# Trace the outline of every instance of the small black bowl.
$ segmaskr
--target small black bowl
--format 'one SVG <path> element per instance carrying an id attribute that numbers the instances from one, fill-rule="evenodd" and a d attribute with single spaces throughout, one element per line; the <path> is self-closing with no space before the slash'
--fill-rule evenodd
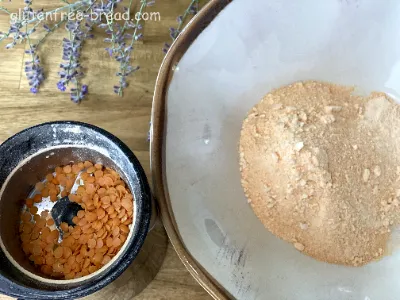
<path id="1" fill-rule="evenodd" d="M 0 145 L 0 281 L 0 293 L 23 299 L 73 299 L 88 295 L 102 288 L 117 278 L 134 260 L 143 244 L 148 232 L 154 208 L 148 183 L 144 172 L 138 160 L 129 148 L 116 137 L 102 129 L 85 123 L 61 121 L 41 124 L 27 129 L 15 135 Z M 100 163 L 117 171 L 128 185 L 134 197 L 134 219 L 128 238 L 119 252 L 110 263 L 94 273 L 79 279 L 67 280 L 55 280 L 38 273 L 24 256 L 18 237 L 19 217 L 24 201 L 32 190 L 36 182 L 40 181 L 57 166 L 74 162 L 87 160 Z"/>

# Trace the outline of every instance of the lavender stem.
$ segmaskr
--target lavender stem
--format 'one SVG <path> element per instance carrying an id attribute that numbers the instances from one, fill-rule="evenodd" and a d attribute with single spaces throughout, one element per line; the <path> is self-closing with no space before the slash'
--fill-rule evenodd
<path id="1" fill-rule="evenodd" d="M 28 33 L 28 24 L 26 24 L 25 27 L 25 32 L 27 36 L 28 45 L 29 45 L 30 52 L 32 59 L 32 64 L 35 60 L 35 59 L 32 46 L 30 38 L 30 35 Z M 28 4 L 28 8 L 30 5 L 31 4 Z"/>
<path id="2" fill-rule="evenodd" d="M 51 28 L 49 30 L 37 43 L 35 46 L 37 47 L 46 39 L 48 35 L 52 33 L 58 28 L 59 28 L 59 26 L 65 22 L 66 22 L 66 19 L 65 18 L 56 24 Z"/>
<path id="3" fill-rule="evenodd" d="M 188 7 L 184 13 L 182 17 L 182 21 L 179 24 L 176 30 L 178 36 L 181 30 L 184 25 L 186 19 L 190 12 L 190 8 L 194 6 L 193 5 L 197 4 L 198 5 L 199 0 L 192 0 Z M 175 38 L 177 37 L 176 35 Z"/>
<path id="4" fill-rule="evenodd" d="M 0 11 L 2 11 L 10 15 L 11 13 L 8 9 L 2 6 L 0 6 Z"/>

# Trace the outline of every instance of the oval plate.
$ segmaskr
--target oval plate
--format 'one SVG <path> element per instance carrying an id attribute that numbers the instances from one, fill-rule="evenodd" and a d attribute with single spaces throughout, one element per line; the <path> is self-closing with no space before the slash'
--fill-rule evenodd
<path id="1" fill-rule="evenodd" d="M 263 299 L 294 299 L 299 300 L 328 299 L 395 300 L 400 293 L 400 255 L 393 255 L 359 268 L 347 267 L 322 263 L 300 253 L 289 244 L 277 238 L 265 230 L 248 205 L 241 187 L 238 163 L 238 143 L 242 121 L 250 108 L 272 89 L 300 80 L 318 80 L 347 85 L 355 85 L 363 92 L 378 90 L 397 96 L 400 89 L 400 17 L 400 2 L 362 0 L 290 1 L 236 0 L 230 4 L 226 1 L 211 1 L 186 28 L 171 48 L 162 65 L 157 82 L 152 115 L 151 155 L 154 184 L 166 229 L 180 257 L 191 273 L 214 298 Z"/>

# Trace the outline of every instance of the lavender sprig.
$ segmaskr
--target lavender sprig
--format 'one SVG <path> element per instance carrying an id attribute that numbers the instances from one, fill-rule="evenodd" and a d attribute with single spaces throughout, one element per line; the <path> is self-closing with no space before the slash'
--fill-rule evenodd
<path id="1" fill-rule="evenodd" d="M 176 39 L 182 30 L 185 24 L 188 17 L 188 16 L 192 15 L 196 15 L 199 9 L 199 0 L 191 0 L 190 4 L 189 5 L 185 11 L 184 14 L 177 17 L 178 27 L 176 28 L 171 27 L 170 30 L 170 36 L 172 40 L 172 43 Z M 167 43 L 164 44 L 163 53 L 167 53 L 171 45 Z"/>
<path id="2" fill-rule="evenodd" d="M 43 69 L 40 65 L 40 59 L 37 53 L 38 48 L 48 35 L 51 33 L 63 23 L 67 20 L 63 19 L 51 28 L 46 25 L 48 29 L 46 29 L 47 32 L 45 36 L 35 44 L 33 46 L 29 35 L 27 35 L 27 39 L 29 47 L 29 49 L 24 52 L 31 55 L 31 60 L 26 62 L 25 63 L 25 73 L 30 85 L 30 91 L 35 94 L 38 93 L 39 88 L 41 84 L 45 78 Z M 26 31 L 28 31 L 27 28 L 28 25 L 26 25 Z"/>
<path id="3" fill-rule="evenodd" d="M 60 64 L 61 71 L 59 72 L 60 80 L 57 84 L 57 87 L 60 91 L 65 92 L 67 86 L 72 82 L 75 87 L 70 89 L 70 98 L 75 103 L 80 103 L 88 92 L 88 85 L 80 85 L 80 80 L 83 76 L 83 74 L 80 62 L 80 56 L 84 40 L 94 37 L 91 33 L 93 26 L 92 21 L 88 16 L 85 21 L 68 21 L 65 27 L 69 34 L 69 39 L 63 38 L 63 57 L 64 62 Z M 86 9 L 85 13 L 96 4 L 96 0 L 90 3 L 90 6 Z M 47 31 L 51 30 L 49 27 Z"/>
<path id="4" fill-rule="evenodd" d="M 61 79 L 57 84 L 58 89 L 61 91 L 65 91 L 67 86 L 72 82 L 75 84 L 75 88 L 71 88 L 71 100 L 76 103 L 80 103 L 86 94 L 88 89 L 86 85 L 80 86 L 79 80 L 83 75 L 81 68 L 80 59 L 83 41 L 88 38 L 91 37 L 89 32 L 92 30 L 92 26 L 87 23 L 82 24 L 82 21 L 67 21 L 66 28 L 70 35 L 69 39 L 64 38 L 63 43 L 63 57 L 64 62 L 60 64 L 61 71 L 59 73 Z"/>
<path id="5" fill-rule="evenodd" d="M 106 23 L 100 24 L 99 27 L 108 29 L 104 32 L 108 35 L 110 35 L 110 38 L 103 39 L 105 43 L 111 43 L 111 47 L 106 48 L 111 57 L 113 54 L 118 52 L 120 47 L 124 44 L 124 39 L 125 23 L 123 28 L 121 28 L 120 24 L 114 22 L 114 18 L 106 18 Z M 100 8 L 98 8 L 98 11 L 104 13 L 104 14 L 114 16 L 114 10 L 117 6 L 117 4 L 122 0 L 110 0 L 104 7 L 104 5 Z M 130 0 L 128 11 L 132 4 L 132 0 Z"/>
<path id="6" fill-rule="evenodd" d="M 129 20 L 125 20 L 122 27 L 119 23 L 114 22 L 113 18 L 107 19 L 105 23 L 99 24 L 99 27 L 105 29 L 105 33 L 110 36 L 103 41 L 111 44 L 109 47 L 105 48 L 108 54 L 118 62 L 120 66 L 118 71 L 116 74 L 119 78 L 119 84 L 114 87 L 114 92 L 122 97 L 123 93 L 123 90 L 128 86 L 126 78 L 128 76 L 139 69 L 139 66 L 134 67 L 130 65 L 131 54 L 133 50 L 133 46 L 135 42 L 143 37 L 143 34 L 138 32 L 143 28 L 140 22 L 140 18 L 137 18 L 135 23 Z M 99 5 L 95 8 L 95 12 L 112 15 L 120 0 L 109 0 L 106 4 Z M 142 15 L 146 7 L 153 5 L 155 1 L 140 0 L 140 5 L 141 4 L 137 14 Z M 124 11 L 130 13 L 130 9 L 134 0 L 130 0 L 128 7 L 124 7 Z M 134 29 L 133 34 L 127 33 L 128 29 Z M 128 38 L 131 41 L 127 47 Z"/>
<path id="7" fill-rule="evenodd" d="M 31 60 L 26 62 L 25 63 L 25 73 L 30 85 L 30 91 L 35 94 L 38 93 L 39 87 L 44 80 L 45 79 L 43 69 L 40 65 L 40 60 L 39 56 L 35 53 L 35 48 L 32 46 L 30 46 L 30 49 L 26 51 L 26 53 L 31 54 Z"/>
<path id="8" fill-rule="evenodd" d="M 120 68 L 116 75 L 119 77 L 119 85 L 114 86 L 114 92 L 120 96 L 124 95 L 123 94 L 123 90 L 128 86 L 126 79 L 126 77 L 140 69 L 138 65 L 134 67 L 130 65 L 131 54 L 133 50 L 133 46 L 135 42 L 143 38 L 143 34 L 138 32 L 142 29 L 140 22 L 140 18 L 137 18 L 135 25 L 128 21 L 124 22 L 124 27 L 122 28 L 121 33 L 124 34 L 125 29 L 131 27 L 135 29 L 132 35 L 125 35 L 125 37 L 130 37 L 131 41 L 127 48 L 125 46 L 125 42 L 121 43 L 117 54 L 116 59 L 120 64 Z M 154 4 L 154 2 L 145 0 L 141 0 L 141 5 L 137 14 L 141 15 L 147 6 L 150 6 Z"/>
<path id="9" fill-rule="evenodd" d="M 25 26 L 25 35 L 26 35 L 29 47 L 29 49 L 24 52 L 31 55 L 31 61 L 25 62 L 25 73 L 30 85 L 30 91 L 35 94 L 38 93 L 39 87 L 44 80 L 45 79 L 43 69 L 40 65 L 40 60 L 39 56 L 34 51 L 38 48 L 32 45 L 30 38 L 30 32 L 34 32 L 34 28 L 28 31 L 28 23 Z M 30 12 L 32 11 L 31 6 L 32 2 L 28 0 L 25 0 L 26 7 L 23 9 Z"/>

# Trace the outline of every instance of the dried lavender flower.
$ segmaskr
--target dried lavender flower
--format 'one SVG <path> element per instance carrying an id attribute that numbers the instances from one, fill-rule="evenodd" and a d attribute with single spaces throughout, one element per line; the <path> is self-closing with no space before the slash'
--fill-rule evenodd
<path id="1" fill-rule="evenodd" d="M 71 91 L 71 101 L 78 104 L 83 100 L 85 96 L 88 92 L 88 86 L 86 85 L 82 85 L 80 88 L 78 84 L 76 87 L 77 88 L 72 88 Z"/>
<path id="2" fill-rule="evenodd" d="M 40 84 L 44 81 L 45 77 L 44 76 L 43 69 L 40 65 L 40 61 L 39 56 L 35 55 L 35 51 L 32 47 L 31 49 L 26 51 L 27 54 L 31 54 L 32 56 L 32 60 L 26 62 L 25 65 L 25 73 L 30 85 L 30 91 L 35 94 L 38 92 Z"/>
<path id="3" fill-rule="evenodd" d="M 115 59 L 120 65 L 119 70 L 116 74 L 119 78 L 119 84 L 114 86 L 114 92 L 122 97 L 123 91 L 128 85 L 126 77 L 139 70 L 139 66 L 134 67 L 130 65 L 131 55 L 134 43 L 143 38 L 143 34 L 141 33 L 142 27 L 140 23 L 140 19 L 138 18 L 135 23 L 129 20 L 125 20 L 123 26 L 111 19 L 106 19 L 106 23 L 99 24 L 98 27 L 105 29 L 105 33 L 110 36 L 103 40 L 111 45 L 105 49 L 109 55 Z M 114 0 L 109 0 L 108 5 L 103 4 L 97 7 L 98 10 L 112 15 L 118 1 Z M 147 6 L 154 4 L 154 1 L 140 0 L 140 7 L 137 14 L 141 15 Z M 130 0 L 129 7 L 124 7 L 124 11 L 129 12 L 132 5 L 132 0 Z M 127 33 L 128 29 L 133 29 L 133 34 Z M 130 38 L 130 42 L 127 46 L 127 42 Z"/>
<path id="4" fill-rule="evenodd" d="M 151 7 L 151 6 L 155 5 L 155 1 L 153 0 L 151 1 L 147 1 L 147 7 Z"/>

